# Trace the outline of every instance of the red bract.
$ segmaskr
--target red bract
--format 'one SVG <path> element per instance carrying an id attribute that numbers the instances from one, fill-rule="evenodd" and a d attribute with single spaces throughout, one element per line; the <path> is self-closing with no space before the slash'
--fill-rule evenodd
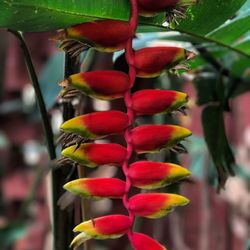
<path id="1" fill-rule="evenodd" d="M 134 163 L 130 165 L 129 172 L 128 174 L 131 180 L 132 185 L 144 189 L 153 189 L 160 188 L 178 181 L 190 175 L 190 171 L 178 165 L 170 163 L 155 162 L 145 161 L 140 161 Z"/>
<path id="2" fill-rule="evenodd" d="M 176 47 L 151 47 L 149 48 L 144 48 L 136 51 L 135 54 L 135 64 L 137 75 L 138 77 L 147 78 L 156 77 L 160 75 L 164 70 L 172 68 L 181 62 L 186 60 L 190 58 L 193 53 L 189 52 L 182 48 Z"/>
<path id="3" fill-rule="evenodd" d="M 77 133 L 83 137 L 89 139 L 94 139 L 98 138 L 112 134 L 122 133 L 127 128 L 128 124 L 128 117 L 125 113 L 118 111 L 104 111 L 102 112 L 95 112 L 88 114 L 76 117 L 67 121 L 62 124 L 60 128 L 65 132 Z"/>
<path id="4" fill-rule="evenodd" d="M 191 135 L 191 131 L 185 128 L 179 126 L 171 125 L 144 125 L 134 128 L 131 132 L 132 141 L 135 151 L 138 153 L 144 153 L 157 152 L 161 149 L 164 148 L 168 148 L 173 146 L 183 139 Z"/>
<path id="5" fill-rule="evenodd" d="M 144 234 L 140 233 L 133 233 L 132 237 L 131 238 L 131 242 L 133 246 L 134 250 L 167 250 L 166 248 L 156 241 L 150 237 Z"/>
<path id="6" fill-rule="evenodd" d="M 64 185 L 64 188 L 73 193 L 84 197 L 97 198 L 122 198 L 125 192 L 125 182 L 115 178 L 84 178 L 75 180 L 69 182 Z"/>
<path id="7" fill-rule="evenodd" d="M 115 144 L 109 143 L 111 144 L 102 144 L 88 143 L 84 143 L 86 144 L 81 144 L 78 149 L 78 145 L 74 145 L 66 148 L 62 151 L 62 155 L 69 158 L 74 161 L 82 165 L 89 167 L 96 167 L 100 165 L 108 165 L 106 164 L 118 166 L 122 164 L 126 157 L 127 149 L 121 146 L 122 145 Z"/>
<path id="8" fill-rule="evenodd" d="M 182 196 L 176 194 L 160 193 L 146 193 L 142 194 L 138 194 L 133 196 L 129 199 L 129 208 L 136 216 L 140 216 L 150 218 L 159 218 L 164 216 L 173 211 L 174 207 L 178 206 L 182 206 L 188 204 L 189 200 L 186 198 Z"/>
<path id="9" fill-rule="evenodd" d="M 137 115 L 151 115 L 159 113 L 169 113 L 173 111 L 178 109 L 186 104 L 188 100 L 188 98 L 187 94 L 180 92 L 169 90 L 155 90 L 147 89 L 145 90 L 137 91 L 132 95 L 133 109 Z"/>
<path id="10" fill-rule="evenodd" d="M 131 222 L 129 217 L 128 216 L 120 215 L 107 215 L 109 216 L 105 216 L 97 218 L 96 219 L 87 221 L 80 224 L 74 228 L 74 232 L 81 232 L 79 235 L 74 238 L 71 244 L 71 245 L 75 250 L 76 248 L 87 240 L 92 239 L 90 238 L 101 240 L 107 239 L 112 238 L 110 239 L 118 238 L 125 234 L 128 230 L 131 225 Z"/>
<path id="11" fill-rule="evenodd" d="M 129 79 L 128 75 L 122 72 L 113 70 L 107 71 L 100 71 L 86 72 L 72 75 L 66 80 L 60 84 L 67 87 L 72 87 L 80 90 L 85 93 L 85 94 L 98 99 L 110 100 L 123 97 L 125 93 L 129 88 Z"/>
<path id="12" fill-rule="evenodd" d="M 125 48 L 127 40 L 133 36 L 129 23 L 125 21 L 107 20 L 101 20 L 80 24 L 66 29 L 65 34 L 65 39 L 69 39 L 76 40 L 95 48 L 100 51 L 109 52 L 117 51 Z"/>
<path id="13" fill-rule="evenodd" d="M 138 2 L 139 14 L 143 16 L 152 16 L 158 13 L 159 12 L 163 12 L 169 10 L 173 8 L 184 7 L 188 7 L 192 5 L 197 3 L 197 0 L 163 0 L 159 1 L 151 0 L 138 0 Z"/>

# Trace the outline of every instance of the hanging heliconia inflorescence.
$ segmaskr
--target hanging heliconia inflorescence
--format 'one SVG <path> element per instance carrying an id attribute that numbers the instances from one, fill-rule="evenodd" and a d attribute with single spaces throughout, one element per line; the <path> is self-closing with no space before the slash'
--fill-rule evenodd
<path id="1" fill-rule="evenodd" d="M 132 154 L 155 153 L 166 147 L 170 150 L 183 148 L 180 142 L 192 134 L 188 129 L 173 125 L 145 125 L 135 126 L 134 120 L 137 116 L 163 113 L 167 114 L 178 111 L 183 112 L 188 99 L 185 93 L 169 90 L 159 90 L 147 89 L 138 91 L 132 94 L 131 89 L 134 85 L 136 77 L 151 78 L 161 75 L 164 71 L 180 67 L 194 55 L 183 48 L 166 46 L 145 48 L 134 51 L 132 47 L 132 41 L 135 36 L 138 20 L 138 15 L 151 16 L 161 11 L 182 9 L 194 4 L 197 0 L 165 0 L 161 1 L 143 0 L 130 0 L 131 6 L 131 15 L 129 21 L 104 20 L 95 21 L 74 26 L 62 31 L 59 36 L 63 41 L 61 46 L 76 55 L 85 48 L 92 47 L 99 51 L 106 52 L 112 52 L 125 49 L 125 56 L 129 69 L 128 75 L 120 71 L 113 70 L 86 72 L 73 75 L 61 82 L 62 90 L 62 96 L 72 90 L 77 90 L 93 98 L 109 100 L 124 98 L 128 114 L 115 110 L 100 112 L 96 112 L 79 116 L 65 122 L 61 125 L 61 129 L 64 133 L 75 134 L 83 139 L 80 143 L 64 148 L 62 152 L 63 156 L 85 167 L 94 168 L 103 165 L 110 165 L 121 167 L 125 176 L 125 181 L 114 178 L 84 178 L 71 181 L 65 184 L 64 188 L 72 193 L 85 198 L 99 199 L 104 198 L 121 199 L 129 215 L 109 215 L 86 221 L 76 226 L 73 231 L 79 233 L 72 241 L 71 246 L 75 249 L 87 240 L 92 238 L 100 240 L 120 237 L 127 234 L 132 246 L 136 250 L 165 250 L 165 247 L 147 235 L 137 232 L 133 232 L 133 227 L 136 216 L 151 218 L 159 218 L 168 214 L 177 206 L 182 206 L 188 203 L 188 199 L 180 195 L 167 193 L 140 193 L 132 196 L 128 195 L 132 186 L 146 190 L 154 190 L 171 184 L 189 176 L 190 172 L 186 169 L 173 163 L 146 161 L 138 161 L 131 163 Z M 127 144 L 127 149 L 119 144 L 109 143 L 97 144 L 93 141 L 113 134 L 123 134 Z M 88 142 L 84 143 L 85 138 Z"/>

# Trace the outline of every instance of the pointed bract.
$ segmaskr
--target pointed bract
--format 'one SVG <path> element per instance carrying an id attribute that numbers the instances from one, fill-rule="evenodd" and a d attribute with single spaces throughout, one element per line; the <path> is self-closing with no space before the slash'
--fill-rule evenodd
<path id="1" fill-rule="evenodd" d="M 129 209 L 137 216 L 145 217 L 150 218 L 159 218 L 164 216 L 173 211 L 173 209 L 177 206 L 183 206 L 189 203 L 188 199 L 182 196 L 176 194 L 160 193 L 145 193 L 143 194 L 139 194 L 132 196 L 129 200 Z"/>
<path id="2" fill-rule="evenodd" d="M 169 113 L 182 107 L 187 103 L 188 99 L 188 98 L 187 94 L 180 92 L 169 90 L 160 90 L 147 89 L 139 91 L 136 92 L 132 95 L 133 109 L 135 111 L 136 115 L 151 115 L 159 113 Z"/>
<path id="3" fill-rule="evenodd" d="M 71 87 L 78 89 L 83 92 L 87 95 L 94 98 L 106 100 L 110 100 L 114 99 L 121 98 L 125 95 L 125 93 L 130 87 L 129 83 L 129 79 L 128 75 L 120 71 L 110 70 L 105 71 L 101 71 L 85 72 L 72 75 L 65 81 L 64 81 L 62 85 L 66 85 L 66 87 Z"/>
<path id="4" fill-rule="evenodd" d="M 127 232 L 131 225 L 131 222 L 129 217 L 128 216 L 120 215 L 107 215 L 109 216 L 105 216 L 97 218 L 93 220 L 86 221 L 80 224 L 74 228 L 74 232 L 81 232 L 79 235 L 74 238 L 71 244 L 71 246 L 75 248 L 87 240 L 92 238 L 95 239 L 101 240 L 108 239 L 113 239 L 118 238 L 122 236 Z"/>
<path id="5" fill-rule="evenodd" d="M 65 184 L 64 187 L 67 190 L 77 195 L 79 195 L 83 197 L 96 198 L 98 199 L 103 198 L 122 198 L 125 192 L 125 182 L 119 179 L 113 178 L 81 178 L 83 179 L 79 179 L 71 181 Z"/>
<path id="6" fill-rule="evenodd" d="M 65 122 L 61 125 L 60 129 L 65 132 L 75 133 L 80 135 L 86 139 L 94 139 L 103 137 L 108 135 L 120 133 L 124 131 L 128 126 L 128 117 L 125 113 L 118 111 L 104 111 L 102 112 L 95 112 L 73 118 Z"/>
<path id="7" fill-rule="evenodd" d="M 165 47 L 154 47 L 144 48 L 136 51 L 135 54 L 135 65 L 137 77 L 146 78 L 150 78 L 159 76 L 159 75 L 165 71 L 165 70 L 170 69 L 189 58 L 191 52 L 186 51 L 185 49 L 177 47 L 169 47 L 163 46 Z"/>
<path id="8" fill-rule="evenodd" d="M 181 180 L 186 177 L 187 177 L 191 174 L 190 171 L 178 165 L 170 163 L 155 162 L 147 161 L 140 161 L 134 163 L 130 165 L 128 174 L 133 186 L 144 189 L 153 189 L 160 188 Z"/>
<path id="9" fill-rule="evenodd" d="M 190 130 L 179 126 L 171 125 L 143 125 L 135 128 L 131 131 L 132 142 L 135 150 L 138 153 L 152 153 L 160 151 L 163 148 L 170 148 L 175 145 L 179 142 L 192 134 Z"/>
<path id="10" fill-rule="evenodd" d="M 67 28 L 64 34 L 64 39 L 70 39 L 78 41 L 89 46 L 89 47 L 93 47 L 99 51 L 104 52 L 112 52 L 120 50 L 125 48 L 127 40 L 133 36 L 133 33 L 130 27 L 129 22 L 116 20 L 99 20 L 97 21 L 89 22 L 77 25 Z"/>
<path id="11" fill-rule="evenodd" d="M 93 168 L 102 165 L 106 165 L 106 164 L 110 165 L 119 166 L 123 163 L 126 157 L 126 152 L 127 152 L 126 148 L 125 148 L 118 144 L 108 143 L 110 144 L 108 144 L 82 143 L 78 149 L 78 145 L 74 145 L 66 148 L 62 151 L 62 155 L 69 158 L 74 161 L 82 165 Z"/>
<path id="12" fill-rule="evenodd" d="M 131 242 L 134 249 L 135 250 L 167 250 L 166 248 L 155 240 L 148 236 L 144 234 L 140 233 L 133 233 L 133 234 L 131 238 Z"/>

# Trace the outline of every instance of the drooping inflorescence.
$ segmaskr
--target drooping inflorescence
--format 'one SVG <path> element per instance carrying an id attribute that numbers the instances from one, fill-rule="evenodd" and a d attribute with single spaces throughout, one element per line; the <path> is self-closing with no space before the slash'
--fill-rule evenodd
<path id="1" fill-rule="evenodd" d="M 131 196 L 130 191 L 132 186 L 146 190 L 154 190 L 171 184 L 189 176 L 190 172 L 186 169 L 173 163 L 146 161 L 139 161 L 131 162 L 132 155 L 157 152 L 164 148 L 171 150 L 176 149 L 182 149 L 181 141 L 191 135 L 191 131 L 182 127 L 168 124 L 160 125 L 143 125 L 135 126 L 134 121 L 137 116 L 163 113 L 167 114 L 177 111 L 183 112 L 188 99 L 185 93 L 170 90 L 148 89 L 137 91 L 132 94 L 130 89 L 134 86 L 136 77 L 147 78 L 157 77 L 166 70 L 170 70 L 192 58 L 193 54 L 183 48 L 175 47 L 159 47 L 145 48 L 134 51 L 132 45 L 132 41 L 135 36 L 139 14 L 149 16 L 166 9 L 193 4 L 196 0 L 168 1 L 161 1 L 162 5 L 153 1 L 135 0 L 130 0 L 131 6 L 131 15 L 129 21 L 104 20 L 81 24 L 67 29 L 59 34 L 63 38 L 62 47 L 69 50 L 74 54 L 82 51 L 83 47 L 92 47 L 103 52 L 112 52 L 125 49 L 125 56 L 129 69 L 128 73 L 112 70 L 85 72 L 73 75 L 61 82 L 63 87 L 62 96 L 71 91 L 77 90 L 93 98 L 109 100 L 124 98 L 127 110 L 127 114 L 114 110 L 85 114 L 66 121 L 61 126 L 61 130 L 65 133 L 74 134 L 84 139 L 78 144 L 72 145 L 63 149 L 62 155 L 83 166 L 93 168 L 104 165 L 113 165 L 121 168 L 126 180 L 120 180 L 116 178 L 85 178 L 74 180 L 65 184 L 64 188 L 72 193 L 85 198 L 99 199 L 103 198 L 120 199 L 128 211 L 128 215 L 117 214 L 113 215 L 108 215 L 83 222 L 74 228 L 74 232 L 80 233 L 72 240 L 71 246 L 75 249 L 87 240 L 92 238 L 102 240 L 110 238 L 118 238 L 127 234 L 132 246 L 136 250 L 162 250 L 167 249 L 147 235 L 133 231 L 135 216 L 150 218 L 159 218 L 168 214 L 177 206 L 182 206 L 188 203 L 188 199 L 180 195 L 167 193 L 141 193 Z M 93 141 L 113 134 L 123 134 L 127 144 L 126 148 L 118 144 L 112 143 L 97 144 Z"/>

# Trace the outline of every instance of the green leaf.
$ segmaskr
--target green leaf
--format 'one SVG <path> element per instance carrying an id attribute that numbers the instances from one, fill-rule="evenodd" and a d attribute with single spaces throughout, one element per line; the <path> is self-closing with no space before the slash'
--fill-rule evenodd
<path id="1" fill-rule="evenodd" d="M 229 19 L 231 19 L 247 0 L 231 0 L 225 1 L 217 0 L 213 0 L 213 3 L 211 5 L 211 0 L 201 0 L 197 5 L 190 8 L 187 19 L 183 19 L 180 24 L 175 27 L 175 30 L 188 34 L 195 37 L 203 39 L 205 41 L 212 42 L 245 56 L 250 57 L 250 54 L 238 47 L 233 47 L 229 40 L 233 40 L 235 42 L 239 39 L 241 35 L 245 33 L 248 28 L 249 31 L 249 20 L 247 16 L 243 17 L 242 16 L 238 19 L 233 20 L 229 25 L 223 26 L 221 31 L 224 34 L 212 35 L 213 31 L 223 24 Z M 238 28 L 238 25 L 242 25 L 245 27 Z M 225 32 L 222 31 L 226 28 Z"/>
<path id="2" fill-rule="evenodd" d="M 212 31 L 221 25 L 226 21 L 234 16 L 235 14 L 247 0 L 229 0 L 225 1 L 219 0 L 200 0 L 198 4 L 190 9 L 188 18 L 181 21 L 177 29 L 187 31 L 190 33 L 194 33 L 200 35 L 205 35 Z"/>
<path id="3" fill-rule="evenodd" d="M 219 29 L 209 35 L 208 37 L 212 38 L 214 40 L 222 41 L 226 44 L 229 45 L 233 43 L 237 43 L 235 42 L 250 30 L 250 15 L 244 17 L 238 18 L 223 26 Z M 243 48 L 242 48 L 238 46 L 238 49 L 245 49 Z"/>
<path id="4" fill-rule="evenodd" d="M 225 182 L 228 176 L 234 174 L 233 168 L 235 164 L 234 156 L 230 147 L 228 141 L 225 130 L 223 111 L 218 105 L 212 105 L 206 107 L 203 111 L 202 116 L 202 120 L 205 139 L 209 150 L 217 170 L 218 176 L 219 188 L 224 187 Z"/>
<path id="5" fill-rule="evenodd" d="M 0 5 L 1 12 L 0 19 L 0 27 L 23 31 L 37 31 L 35 32 L 43 31 L 54 30 L 97 19 L 111 19 L 128 20 L 129 18 L 130 8 L 129 1 L 125 0 L 83 0 L 59 0 L 55 1 L 51 0 L 1 0 Z M 155 17 L 147 19 L 143 18 L 141 20 L 142 23 L 152 24 L 160 26 L 164 20 L 164 15 L 159 15 Z"/>
<path id="6" fill-rule="evenodd" d="M 202 105 L 213 102 L 217 102 L 218 100 L 217 94 L 216 91 L 216 84 L 217 80 L 216 80 L 215 76 L 213 77 L 198 77 L 194 80 L 193 84 L 196 90 L 197 96 L 197 105 L 201 106 Z"/>
<path id="7" fill-rule="evenodd" d="M 240 42 L 236 45 L 234 47 L 238 49 L 238 50 L 245 51 L 245 53 L 250 54 L 250 40 L 249 38 Z"/>

